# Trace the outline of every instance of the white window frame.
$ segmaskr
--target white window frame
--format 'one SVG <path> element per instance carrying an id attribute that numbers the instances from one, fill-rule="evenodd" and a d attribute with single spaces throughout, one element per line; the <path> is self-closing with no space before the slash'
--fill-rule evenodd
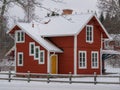
<path id="1" fill-rule="evenodd" d="M 91 65 L 92 69 L 98 69 L 99 67 L 99 55 L 98 51 L 92 51 L 91 53 Z M 93 59 L 92 54 L 97 54 L 97 58 L 96 56 L 97 60 L 97 61 L 98 62 L 93 62 L 93 60 L 92 59 Z M 94 63 L 94 64 L 97 63 L 97 66 L 93 66 L 93 64 Z M 94 56 L 94 58 L 95 58 L 95 57 Z"/>
<path id="2" fill-rule="evenodd" d="M 39 64 L 45 64 L 45 51 L 44 50 L 40 50 L 39 62 Z M 41 62 L 41 51 L 43 54 L 43 62 Z"/>
<path id="3" fill-rule="evenodd" d="M 78 55 L 79 53 L 78 57 L 79 63 L 78 62 L 79 66 L 78 64 L 80 70 L 81 69 L 87 69 L 87 52 L 85 51 L 79 51 Z M 80 63 L 80 53 L 85 53 L 85 66 L 84 67 L 82 66 L 81 68 Z M 83 65 L 83 60 L 82 63 Z"/>
<path id="4" fill-rule="evenodd" d="M 86 42 L 90 43 L 94 43 L 93 42 L 94 37 L 92 36 L 94 36 L 93 25 L 86 25 Z M 91 31 L 91 35 L 90 33 L 90 29 L 87 28 L 92 28 Z M 89 29 L 89 35 L 87 34 L 88 32 Z M 89 41 L 88 39 L 89 36 Z M 90 39 L 91 36 L 91 41 Z"/>
<path id="5" fill-rule="evenodd" d="M 17 61 L 18 66 L 23 66 L 23 62 L 24 56 L 23 52 L 18 52 L 17 58 L 18 62 Z M 22 55 L 22 64 L 19 63 L 20 59 L 19 56 Z"/>
<path id="6" fill-rule="evenodd" d="M 15 37 L 16 43 L 24 43 L 25 41 L 25 33 L 21 30 L 19 30 L 15 32 Z M 20 40 L 18 42 L 18 33 L 20 33 Z M 23 34 L 23 41 L 22 38 L 22 32 Z"/>
<path id="7" fill-rule="evenodd" d="M 39 60 L 40 56 L 39 51 L 40 53 L 40 47 L 39 46 L 35 46 L 35 50 L 33 51 L 35 51 L 34 55 L 34 59 L 37 60 Z M 38 49 L 38 57 L 36 57 L 36 49 Z"/>
<path id="8" fill-rule="evenodd" d="M 30 42 L 29 45 L 29 54 L 30 56 L 34 56 L 35 52 L 35 43 L 34 42 Z M 32 44 L 34 46 L 33 51 L 34 49 L 34 53 L 31 53 L 32 48 L 31 47 Z"/>

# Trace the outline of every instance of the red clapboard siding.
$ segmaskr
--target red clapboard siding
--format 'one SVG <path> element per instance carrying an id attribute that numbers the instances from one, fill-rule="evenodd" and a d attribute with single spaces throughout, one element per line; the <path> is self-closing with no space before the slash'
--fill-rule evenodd
<path id="1" fill-rule="evenodd" d="M 86 43 L 86 27 L 83 28 L 83 29 L 79 34 L 77 38 L 77 43 L 78 41 L 77 46 L 77 53 L 78 53 L 80 51 L 78 50 L 85 51 L 87 52 L 87 69 L 79 69 L 79 68 L 78 64 L 79 65 L 78 61 L 79 61 L 78 59 L 77 57 L 77 59 L 77 73 L 80 74 L 94 74 L 92 73 L 97 72 L 97 74 L 100 74 L 100 70 L 101 72 L 100 67 L 101 67 L 100 64 L 100 55 L 101 41 L 101 33 L 99 29 L 98 28 L 98 23 L 94 21 L 94 18 L 90 20 L 88 24 L 89 25 L 93 25 L 94 27 L 94 33 L 93 31 L 94 35 L 94 38 L 93 43 L 89 44 L 91 43 Z M 99 53 L 99 68 L 97 69 L 92 69 L 91 66 L 91 52 L 93 51 L 98 51 Z M 78 54 L 77 55 L 77 56 L 78 57 Z"/>
<path id="2" fill-rule="evenodd" d="M 25 53 L 24 54 L 24 66 L 17 66 L 16 68 L 17 72 L 25 72 L 29 71 L 33 73 L 47 73 L 47 53 L 46 49 L 41 46 L 26 34 L 25 35 L 25 43 L 18 43 L 16 44 L 17 50 L 17 52 L 21 52 Z M 45 64 L 38 64 L 38 60 L 34 60 L 34 57 L 33 56 L 29 56 L 29 42 L 35 42 L 35 46 L 39 46 L 40 48 L 40 50 L 45 50 Z M 16 57 L 16 60 L 18 58 Z M 16 52 L 16 54 L 17 57 L 17 54 Z"/>
<path id="3" fill-rule="evenodd" d="M 68 74 L 69 72 L 73 72 L 71 73 L 75 72 L 73 71 L 74 69 L 74 65 L 73 67 L 74 63 L 73 61 L 74 59 L 74 37 L 72 36 L 68 36 L 64 37 L 52 37 L 48 39 L 51 41 L 57 46 L 63 50 L 63 53 L 59 54 L 58 55 L 58 73 L 61 74 Z"/>

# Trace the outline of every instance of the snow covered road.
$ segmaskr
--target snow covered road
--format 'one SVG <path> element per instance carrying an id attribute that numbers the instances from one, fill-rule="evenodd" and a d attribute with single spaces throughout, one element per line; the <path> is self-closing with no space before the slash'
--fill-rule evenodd
<path id="1" fill-rule="evenodd" d="M 4 81 L 0 81 L 0 90 L 120 90 L 120 85 L 105 85 L 101 84 L 100 86 L 100 84 L 96 85 L 90 84 L 74 84 L 60 83 L 48 83 L 50 84 L 43 82 L 45 83 L 37 82 L 31 82 L 29 83 L 21 81 L 13 81 L 9 83 L 10 82 Z"/>

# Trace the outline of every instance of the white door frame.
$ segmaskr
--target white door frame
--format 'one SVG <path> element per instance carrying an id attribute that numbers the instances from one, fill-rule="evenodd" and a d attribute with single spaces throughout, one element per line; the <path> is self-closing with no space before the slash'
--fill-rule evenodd
<path id="1" fill-rule="evenodd" d="M 52 56 L 56 56 L 56 69 L 57 71 L 56 71 L 58 75 L 58 56 L 57 54 L 53 54 L 51 55 L 50 56 L 50 74 L 51 72 L 51 58 Z"/>

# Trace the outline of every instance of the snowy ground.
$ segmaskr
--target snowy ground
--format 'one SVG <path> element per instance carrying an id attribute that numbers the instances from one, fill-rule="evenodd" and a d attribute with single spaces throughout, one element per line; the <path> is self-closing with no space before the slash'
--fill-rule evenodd
<path id="1" fill-rule="evenodd" d="M 72 84 L 58 83 L 48 83 L 50 84 L 45 83 L 33 82 L 29 83 L 25 82 L 19 82 L 21 81 L 17 82 L 15 81 L 14 83 L 14 81 L 10 83 L 6 82 L 8 81 L 3 81 L 1 82 L 0 80 L 0 90 L 120 90 L 120 85 L 100 85 L 86 84 Z"/>
<path id="2" fill-rule="evenodd" d="M 107 73 L 116 73 L 120 74 L 120 68 L 114 68 L 108 65 L 106 68 L 105 68 Z"/>
<path id="3" fill-rule="evenodd" d="M 120 90 L 120 85 L 118 84 L 119 85 L 115 84 L 96 84 L 98 85 L 90 84 L 86 84 L 76 83 L 78 84 L 74 83 L 75 84 L 71 83 L 73 84 L 65 83 L 56 83 L 50 82 L 49 84 L 46 82 L 35 82 L 33 81 L 29 83 L 26 81 L 14 81 L 8 82 L 8 80 L 5 81 L 1 80 L 0 81 L 0 90 Z M 105 70 L 109 73 L 115 73 L 110 75 L 118 75 L 120 69 L 118 68 L 119 69 L 107 67 L 106 69 L 108 70 Z M 116 82 L 119 82 L 119 78 L 99 78 L 96 80 L 101 81 L 114 82 L 118 81 Z M 93 81 L 93 78 L 85 77 L 84 78 L 76 79 L 71 79 L 74 80 L 89 81 Z M 1 75 L 0 76 L 1 77 L 5 77 L 7 76 Z M 65 78 L 64 80 L 67 81 L 65 80 L 69 80 Z M 59 80 L 57 79 L 51 79 L 54 80 Z M 115 74 L 116 72 L 117 74 Z"/>

